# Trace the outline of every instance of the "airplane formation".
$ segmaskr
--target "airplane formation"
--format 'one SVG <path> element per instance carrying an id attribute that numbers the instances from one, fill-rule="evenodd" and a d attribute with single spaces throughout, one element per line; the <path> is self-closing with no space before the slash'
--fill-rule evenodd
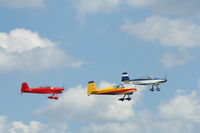
<path id="1" fill-rule="evenodd" d="M 104 88 L 98 89 L 97 90 L 96 84 L 94 81 L 90 81 L 88 82 L 87 93 L 88 96 L 93 95 L 123 95 L 123 97 L 118 99 L 118 100 L 122 101 L 126 100 L 130 101 L 131 99 L 131 95 L 137 91 L 137 88 L 133 87 L 134 88 L 126 87 L 123 86 L 127 85 L 143 85 L 147 86 L 151 85 L 150 91 L 154 91 L 155 90 L 160 91 L 160 89 L 158 86 L 160 84 L 167 82 L 167 79 L 165 78 L 156 78 L 151 76 L 147 76 L 142 78 L 132 79 L 130 79 L 127 72 L 123 72 L 122 74 L 121 83 L 120 85 L 116 85 Z M 59 99 L 58 94 L 63 93 L 64 89 L 64 87 L 59 87 L 45 86 L 33 88 L 29 88 L 28 84 L 25 82 L 23 82 L 21 86 L 21 93 L 26 93 L 45 94 L 51 94 L 53 95 L 46 97 L 50 99 L 55 99 L 55 100 Z M 153 87 L 155 87 L 156 85 L 156 88 Z"/>

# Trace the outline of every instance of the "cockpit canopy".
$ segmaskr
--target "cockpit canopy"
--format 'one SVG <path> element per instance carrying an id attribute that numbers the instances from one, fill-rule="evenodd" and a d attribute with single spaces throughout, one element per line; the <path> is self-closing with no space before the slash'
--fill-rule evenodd
<path id="1" fill-rule="evenodd" d="M 46 86 L 41 86 L 41 88 L 51 88 L 51 86 L 45 85 Z"/>
<path id="2" fill-rule="evenodd" d="M 145 77 L 141 77 L 141 79 L 155 79 L 155 77 L 151 76 L 143 76 Z"/>
<path id="3" fill-rule="evenodd" d="M 122 85 L 116 85 L 112 87 L 119 88 L 124 88 L 124 86 Z"/>

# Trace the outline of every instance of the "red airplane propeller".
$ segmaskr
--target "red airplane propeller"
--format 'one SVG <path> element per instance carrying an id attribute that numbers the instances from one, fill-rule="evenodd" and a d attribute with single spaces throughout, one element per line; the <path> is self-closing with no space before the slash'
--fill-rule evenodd
<path id="1" fill-rule="evenodd" d="M 25 82 L 23 82 L 21 88 L 21 93 L 30 93 L 45 94 L 52 94 L 52 96 L 47 97 L 50 99 L 56 99 L 57 101 L 58 97 L 59 99 L 58 94 L 63 93 L 64 89 L 64 86 L 63 88 L 57 87 L 46 86 L 34 88 L 29 88 L 28 84 Z"/>

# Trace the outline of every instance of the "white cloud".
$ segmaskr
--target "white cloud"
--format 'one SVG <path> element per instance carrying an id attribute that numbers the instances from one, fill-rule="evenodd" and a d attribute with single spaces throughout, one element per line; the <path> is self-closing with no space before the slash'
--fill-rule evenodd
<path id="1" fill-rule="evenodd" d="M 29 125 L 27 125 L 20 121 L 15 121 L 11 123 L 11 127 L 8 132 L 13 133 L 20 133 L 18 132 L 27 133 L 38 133 L 39 131 L 43 126 L 44 125 L 39 122 L 35 121 L 31 121 Z"/>
<path id="2" fill-rule="evenodd" d="M 129 20 L 126 20 L 124 24 L 121 27 L 122 30 L 133 35 L 141 38 L 152 43 L 160 44 L 166 47 L 170 47 L 179 48 L 177 49 L 181 52 L 177 52 L 176 54 L 169 53 L 165 53 L 161 59 L 161 63 L 166 67 L 170 67 L 178 65 L 183 65 L 185 64 L 192 59 L 193 59 L 192 55 L 189 54 L 188 50 L 192 48 L 195 48 L 200 46 L 200 39 L 198 36 L 200 33 L 200 25 L 193 23 L 193 22 L 182 19 L 172 19 L 161 17 L 155 16 L 151 16 L 153 17 L 149 17 L 143 22 L 137 23 L 133 23 Z"/>
<path id="3" fill-rule="evenodd" d="M 200 2 L 199 0 L 193 0 L 191 1 L 185 0 L 142 0 L 76 0 L 75 5 L 75 7 L 79 15 L 83 17 L 90 14 L 99 13 L 104 13 L 117 11 L 115 10 L 118 9 L 123 6 L 137 8 L 146 8 L 150 9 L 154 11 L 158 14 L 164 14 L 177 15 L 196 16 L 200 15 L 200 10 L 198 4 L 199 6 Z"/>
<path id="4" fill-rule="evenodd" d="M 195 133 L 200 130 L 199 124 L 200 122 L 200 101 L 198 96 L 199 92 L 195 90 L 190 93 L 183 93 L 176 92 L 179 94 L 178 95 L 166 102 L 159 105 L 159 109 L 156 111 L 144 109 L 136 111 L 135 110 L 135 115 L 123 122 L 117 121 L 111 122 L 93 123 L 86 126 L 80 130 L 84 133 L 94 132 L 92 133 L 105 133 L 103 132 L 115 133 L 122 132 L 131 133 L 135 132 L 140 133 L 148 132 L 149 133 L 161 133 L 159 132 L 166 133 Z M 121 114 L 120 111 L 119 114 Z"/>
<path id="5" fill-rule="evenodd" d="M 29 30 L 23 29 L 17 29 L 10 31 L 10 33 L 9 34 L 0 32 L 0 47 L 4 49 L 9 52 L 18 52 L 20 53 L 24 51 L 28 51 L 35 48 L 41 48 L 54 46 L 53 42 L 50 41 L 46 39 L 39 37 L 40 36 L 36 33 Z"/>
<path id="6" fill-rule="evenodd" d="M 161 60 L 162 64 L 166 67 L 169 68 L 173 66 L 179 65 L 183 65 L 185 64 L 192 59 L 194 58 L 188 53 L 184 53 L 178 54 L 180 55 L 169 53 L 165 53 L 167 54 L 164 54 Z"/>
<path id="7" fill-rule="evenodd" d="M 199 44 L 200 39 L 198 35 L 200 34 L 200 26 L 192 22 L 182 19 L 169 19 L 161 17 L 153 16 L 149 17 L 143 22 L 135 24 L 130 22 L 129 20 L 124 23 L 121 27 L 121 29 L 129 33 L 151 42 L 159 41 L 162 45 L 167 46 L 175 46 L 181 48 L 190 48 L 200 46 L 200 42 Z"/>
<path id="8" fill-rule="evenodd" d="M 122 97 L 122 95 L 120 96 L 107 96 L 95 95 L 87 96 L 86 92 L 88 88 L 80 86 L 78 86 L 74 88 L 71 88 L 65 91 L 63 96 L 57 101 L 53 102 L 51 101 L 47 106 L 36 111 L 36 115 L 43 116 L 54 119 L 61 119 L 73 121 L 95 120 L 96 121 L 125 121 L 131 117 L 134 116 L 134 111 L 132 108 L 136 100 L 133 94 L 133 100 L 131 101 L 126 101 L 122 102 L 117 100 L 117 99 Z M 106 87 L 113 85 L 105 82 L 101 82 L 99 86 L 103 86 L 107 85 Z"/>
<path id="9" fill-rule="evenodd" d="M 160 105 L 159 109 L 160 109 L 161 116 L 167 119 L 182 119 L 186 121 L 190 121 L 200 123 L 200 105 L 199 92 L 197 91 L 192 91 L 191 93 L 183 95 L 182 93 L 174 98 L 173 98 L 169 101 Z"/>
<path id="10" fill-rule="evenodd" d="M 14 8 L 18 8 L 31 7 L 42 7 L 44 2 L 44 0 L 0 0 L 0 6 L 5 6 Z"/>
<path id="11" fill-rule="evenodd" d="M 4 129 L 7 129 L 7 125 L 5 124 L 6 118 L 5 116 L 0 116 L 0 132 L 5 132 L 6 130 Z"/>
<path id="12" fill-rule="evenodd" d="M 16 70 L 40 70 L 53 68 L 62 67 L 77 67 L 81 66 L 83 62 L 82 61 L 68 55 L 61 49 L 56 45 L 56 43 L 44 38 L 42 38 L 36 33 L 29 30 L 23 29 L 17 29 L 10 31 L 10 33 L 0 33 L 0 72 Z"/>
<path id="13" fill-rule="evenodd" d="M 21 121 L 14 121 L 8 122 L 5 116 L 0 116 L 0 132 L 11 133 L 57 133 L 55 132 L 63 133 L 67 133 L 68 131 L 68 126 L 64 124 L 58 123 L 46 124 L 36 121 L 31 121 L 27 124 Z"/>
<path id="14" fill-rule="evenodd" d="M 189 15 L 191 16 L 198 15 L 200 14 L 200 10 L 198 6 L 200 3 L 200 1 L 198 0 L 190 0 L 192 1 L 184 0 L 151 0 L 127 0 L 127 4 L 137 8 L 149 8 L 156 12 L 160 14 L 163 13 L 175 15 Z"/>
<path id="15" fill-rule="evenodd" d="M 91 133 L 89 132 L 96 133 L 103 133 L 107 132 L 112 133 L 122 133 L 120 132 L 132 133 L 136 132 L 138 133 L 142 133 L 146 132 L 151 133 L 161 133 L 159 132 L 166 133 L 191 133 L 195 133 L 200 129 L 198 125 L 198 124 L 193 123 L 186 121 L 175 120 L 171 120 L 159 119 L 157 115 L 155 113 L 146 111 L 142 111 L 138 113 L 133 117 L 131 117 L 128 121 L 122 122 L 111 122 L 97 123 L 93 123 L 81 129 L 81 132 L 86 133 Z"/>
<path id="16" fill-rule="evenodd" d="M 138 110 L 134 110 L 135 114 L 124 121 L 111 121 L 97 122 L 93 122 L 81 128 L 80 131 L 84 133 L 102 133 L 106 132 L 113 133 L 118 133 L 122 132 L 131 133 L 135 132 L 140 133 L 148 132 L 149 133 L 169 133 L 167 132 L 174 133 L 195 133 L 200 130 L 199 124 L 200 122 L 200 107 L 199 90 L 194 90 L 190 92 L 180 91 L 175 92 L 177 95 L 169 100 L 165 102 L 158 105 L 158 110 L 152 111 L 154 110 L 145 109 L 145 108 Z M 123 115 L 123 113 L 118 111 L 118 115 Z"/>
<path id="17" fill-rule="evenodd" d="M 126 123 L 118 123 L 112 122 L 114 123 L 107 123 L 100 125 L 98 125 L 92 124 L 87 127 L 83 128 L 82 131 L 84 133 L 120 133 L 124 132 L 127 133 L 131 133 L 135 132 L 135 126 L 134 124 L 125 122 Z"/>
<path id="18" fill-rule="evenodd" d="M 75 7 L 80 16 L 84 16 L 89 14 L 98 13 L 112 12 L 124 5 L 128 7 L 139 8 L 148 8 L 160 14 L 165 13 L 163 14 L 182 15 L 188 15 L 193 16 L 198 15 L 200 14 L 200 10 L 198 4 L 199 6 L 200 2 L 199 0 L 193 0 L 191 1 L 185 0 L 143 0 L 77 0 L 75 3 Z"/>

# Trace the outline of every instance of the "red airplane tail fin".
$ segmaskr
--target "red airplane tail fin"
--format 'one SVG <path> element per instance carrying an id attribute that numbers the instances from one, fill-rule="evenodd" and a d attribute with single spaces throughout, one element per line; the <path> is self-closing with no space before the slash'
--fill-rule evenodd
<path id="1" fill-rule="evenodd" d="M 30 89 L 29 88 L 29 87 L 27 83 L 25 82 L 23 82 L 21 88 L 21 92 L 25 92 Z"/>

